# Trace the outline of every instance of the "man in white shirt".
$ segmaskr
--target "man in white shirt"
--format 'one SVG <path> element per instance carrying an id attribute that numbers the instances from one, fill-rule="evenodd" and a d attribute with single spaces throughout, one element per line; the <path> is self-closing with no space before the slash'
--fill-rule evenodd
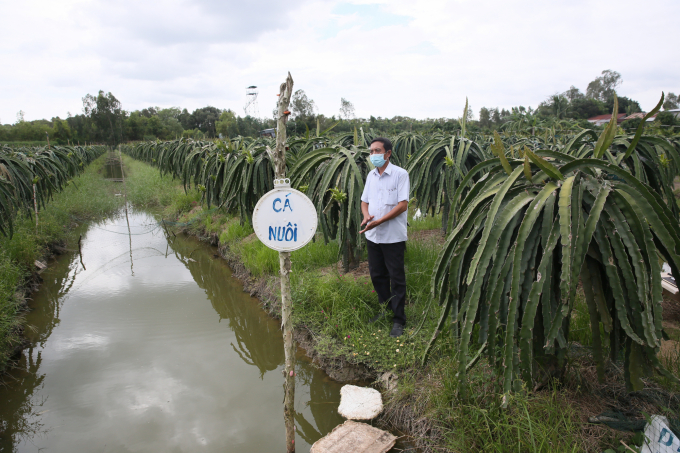
<path id="1" fill-rule="evenodd" d="M 392 152 L 392 144 L 390 140 L 380 137 L 373 140 L 370 146 L 370 160 L 376 168 L 369 172 L 361 199 L 361 205 L 363 217 L 362 226 L 367 225 L 360 233 L 365 233 L 368 245 L 368 254 L 369 270 L 372 282 L 381 303 L 387 303 L 394 314 L 390 337 L 398 337 L 402 335 L 406 319 L 404 310 L 406 291 L 406 282 L 404 264 L 404 256 L 407 237 L 407 212 L 410 188 L 409 176 L 405 170 L 389 162 Z M 382 315 L 378 315 L 370 321 L 375 322 Z"/>

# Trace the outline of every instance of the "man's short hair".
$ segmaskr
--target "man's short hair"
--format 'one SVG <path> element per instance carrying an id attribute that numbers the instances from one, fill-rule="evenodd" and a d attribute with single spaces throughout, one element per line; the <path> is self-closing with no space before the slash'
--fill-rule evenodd
<path id="1" fill-rule="evenodd" d="M 382 143 L 385 150 L 385 152 L 390 151 L 392 151 L 392 143 L 389 139 L 382 137 L 378 137 L 374 139 L 370 142 L 371 146 L 373 143 L 378 142 Z"/>

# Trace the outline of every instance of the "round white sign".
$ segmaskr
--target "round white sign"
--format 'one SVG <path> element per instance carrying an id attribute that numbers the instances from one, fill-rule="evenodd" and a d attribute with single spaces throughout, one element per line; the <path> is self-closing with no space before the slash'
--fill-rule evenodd
<path id="1" fill-rule="evenodd" d="M 316 210 L 311 200 L 303 193 L 289 187 L 280 187 L 274 189 L 263 196 L 258 202 L 253 213 L 253 228 L 260 241 L 270 248 L 279 251 L 294 251 L 306 245 L 315 235 L 318 221 Z"/>

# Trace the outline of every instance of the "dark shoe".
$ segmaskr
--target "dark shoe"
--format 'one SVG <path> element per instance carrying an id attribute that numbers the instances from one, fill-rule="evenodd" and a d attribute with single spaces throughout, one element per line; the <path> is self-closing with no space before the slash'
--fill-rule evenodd
<path id="1" fill-rule="evenodd" d="M 384 311 L 381 312 L 373 317 L 368 321 L 370 325 L 371 324 L 374 323 L 381 319 L 385 317 L 386 312 Z"/>
<path id="2" fill-rule="evenodd" d="M 398 323 L 394 323 L 390 334 L 390 337 L 395 338 L 400 337 L 403 333 L 404 327 L 403 325 Z"/>

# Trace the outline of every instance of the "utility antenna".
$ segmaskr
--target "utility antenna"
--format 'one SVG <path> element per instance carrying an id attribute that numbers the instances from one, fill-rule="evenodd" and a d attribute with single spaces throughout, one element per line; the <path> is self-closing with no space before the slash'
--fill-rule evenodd
<path id="1" fill-rule="evenodd" d="M 255 118 L 259 118 L 259 113 L 257 101 L 258 93 L 257 86 L 250 86 L 246 88 L 246 103 L 244 108 L 244 112 L 246 116 L 250 116 Z"/>

